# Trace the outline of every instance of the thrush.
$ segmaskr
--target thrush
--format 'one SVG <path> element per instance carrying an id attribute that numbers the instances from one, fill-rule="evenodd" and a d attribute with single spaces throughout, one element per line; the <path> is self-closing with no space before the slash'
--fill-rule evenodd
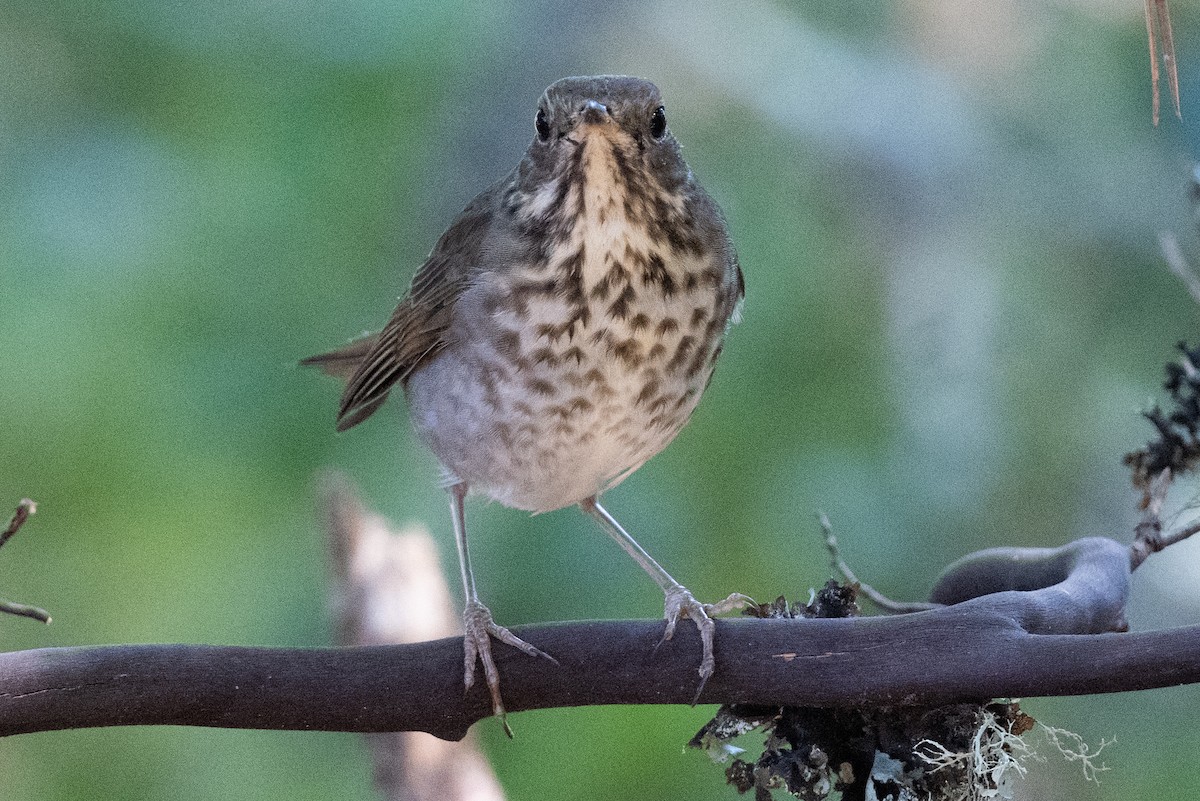
<path id="1" fill-rule="evenodd" d="M 477 593 L 469 553 L 463 502 L 471 492 L 517 509 L 540 513 L 575 505 L 593 518 L 653 578 L 665 594 L 665 639 L 670 639 L 681 616 L 694 620 L 701 635 L 700 689 L 714 670 L 712 616 L 745 605 L 750 599 L 736 593 L 716 604 L 702 604 L 649 555 L 600 503 L 600 497 L 665 447 L 686 424 L 709 381 L 726 332 L 744 297 L 743 278 L 722 212 L 689 170 L 668 124 L 661 95 L 655 84 L 627 76 L 563 78 L 546 89 L 537 106 L 534 137 L 517 168 L 473 199 L 438 241 L 380 334 L 305 361 L 348 379 L 337 416 L 338 431 L 358 425 L 375 412 L 397 386 L 404 389 L 414 429 L 443 466 L 464 588 L 464 684 L 471 688 L 480 661 L 496 715 L 505 720 L 491 637 L 538 658 L 554 659 L 496 623 Z"/>

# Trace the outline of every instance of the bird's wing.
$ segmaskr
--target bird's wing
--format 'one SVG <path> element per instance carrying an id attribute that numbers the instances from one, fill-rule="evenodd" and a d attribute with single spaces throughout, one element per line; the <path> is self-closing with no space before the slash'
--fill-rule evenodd
<path id="1" fill-rule="evenodd" d="M 341 398 L 337 428 L 343 431 L 363 421 L 381 406 L 394 386 L 443 347 L 455 304 L 479 270 L 480 255 L 493 213 L 492 191 L 479 195 L 441 237 L 425 263 L 414 277 L 408 293 L 399 303 L 385 327 L 371 345 L 348 357 L 359 359 Z M 338 361 L 338 356 L 349 348 L 305 361 L 325 366 Z"/>

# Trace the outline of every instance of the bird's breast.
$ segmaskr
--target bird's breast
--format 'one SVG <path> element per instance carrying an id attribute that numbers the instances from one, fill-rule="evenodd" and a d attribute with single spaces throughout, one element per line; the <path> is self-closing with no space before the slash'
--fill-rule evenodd
<path id="1" fill-rule="evenodd" d="M 625 206 L 599 195 L 581 198 L 577 225 L 535 261 L 484 273 L 457 303 L 447 347 L 409 379 L 409 400 L 417 429 L 454 477 L 508 505 L 542 512 L 575 503 L 615 484 L 668 444 L 688 420 L 709 377 L 727 322 L 729 303 L 725 268 L 716 255 L 680 251 L 664 236 L 627 218 Z"/>

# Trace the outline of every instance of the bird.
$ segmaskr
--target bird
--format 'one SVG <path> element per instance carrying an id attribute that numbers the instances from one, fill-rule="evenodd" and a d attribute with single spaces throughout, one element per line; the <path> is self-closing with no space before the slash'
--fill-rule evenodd
<path id="1" fill-rule="evenodd" d="M 516 168 L 472 199 L 436 243 L 380 333 L 303 361 L 347 380 L 336 418 L 339 432 L 358 425 L 379 409 L 395 388 L 403 389 L 412 425 L 439 462 L 448 495 L 464 593 L 464 687 L 471 689 L 480 663 L 496 715 L 510 734 L 492 650 L 492 638 L 534 657 L 557 660 L 496 623 L 477 592 L 468 546 L 465 505 L 468 494 L 481 495 L 515 509 L 538 513 L 576 506 L 600 525 L 664 591 L 664 640 L 670 640 L 681 617 L 693 619 L 703 640 L 698 693 L 715 670 L 713 617 L 753 603 L 738 592 L 713 605 L 700 602 L 649 555 L 601 503 L 601 494 L 617 485 L 670 443 L 688 421 L 711 377 L 729 327 L 739 318 L 745 283 L 724 215 L 690 170 L 667 120 L 661 93 L 652 82 L 629 76 L 566 77 L 548 86 L 537 103 L 532 140 Z"/>

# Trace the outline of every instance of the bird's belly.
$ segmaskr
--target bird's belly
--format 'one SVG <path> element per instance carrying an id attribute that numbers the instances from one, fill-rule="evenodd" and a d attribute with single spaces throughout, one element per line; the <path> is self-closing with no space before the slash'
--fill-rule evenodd
<path id="1" fill-rule="evenodd" d="M 613 356 L 613 343 L 585 332 L 546 347 L 522 348 L 520 357 L 504 350 L 511 342 L 476 338 L 470 346 L 448 348 L 411 376 L 407 387 L 411 416 L 417 431 L 455 480 L 508 506 L 538 512 L 569 506 L 615 485 L 669 443 L 688 420 L 712 368 L 706 357 L 698 370 L 689 371 L 691 345 L 679 350 L 680 337 L 667 337 L 673 348 L 660 347 L 654 359 L 648 358 L 655 345 L 646 337 L 638 354 L 628 339 L 622 356 Z"/>

